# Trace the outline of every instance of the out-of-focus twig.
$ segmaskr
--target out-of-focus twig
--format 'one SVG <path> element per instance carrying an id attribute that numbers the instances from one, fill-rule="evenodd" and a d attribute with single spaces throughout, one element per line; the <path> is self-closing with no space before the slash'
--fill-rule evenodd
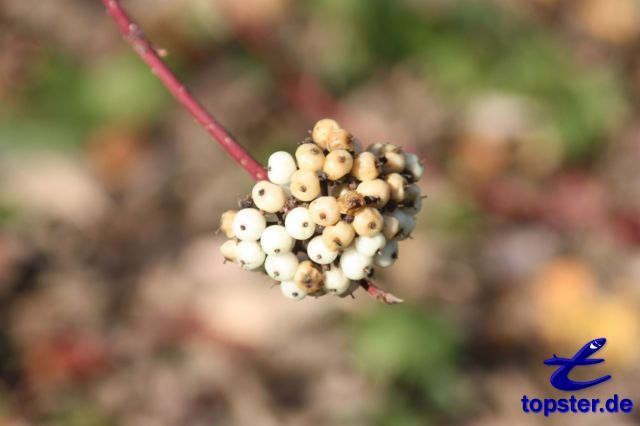
<path id="1" fill-rule="evenodd" d="M 367 292 L 373 298 L 386 304 L 396 304 L 404 302 L 404 300 L 399 298 L 392 294 L 384 291 L 379 288 L 373 283 L 367 280 L 363 280 L 360 284 Z"/>
<path id="2" fill-rule="evenodd" d="M 174 97 L 196 120 L 227 152 L 234 160 L 256 180 L 266 179 L 266 174 L 263 166 L 258 163 L 211 114 L 207 112 L 200 102 L 192 95 L 186 87 L 174 74 L 146 38 L 137 24 L 131 19 L 118 0 L 102 0 L 110 15 L 125 38 L 131 45 L 135 51 L 144 61 Z"/>

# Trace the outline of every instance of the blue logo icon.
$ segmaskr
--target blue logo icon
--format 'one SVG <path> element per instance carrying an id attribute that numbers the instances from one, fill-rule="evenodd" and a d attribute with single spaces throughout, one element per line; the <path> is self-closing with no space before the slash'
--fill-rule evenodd
<path id="1" fill-rule="evenodd" d="M 568 377 L 573 368 L 577 366 L 592 365 L 604 362 L 604 358 L 588 358 L 593 354 L 598 351 L 606 344 L 606 338 L 598 338 L 588 342 L 571 358 L 563 358 L 557 357 L 554 353 L 553 357 L 544 361 L 545 365 L 554 365 L 561 366 L 550 376 L 550 382 L 555 388 L 565 391 L 572 391 L 579 390 L 594 386 L 604 382 L 610 379 L 612 375 L 606 375 L 590 381 L 573 381 Z"/>

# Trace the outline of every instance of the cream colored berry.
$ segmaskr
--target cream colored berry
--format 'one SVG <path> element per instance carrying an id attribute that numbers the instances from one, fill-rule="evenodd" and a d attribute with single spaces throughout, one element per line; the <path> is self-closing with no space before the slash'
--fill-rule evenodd
<path id="1" fill-rule="evenodd" d="M 335 129 L 330 132 L 327 138 L 327 149 L 330 151 L 340 150 L 353 151 L 353 146 L 352 137 L 351 133 L 343 129 Z"/>
<path id="2" fill-rule="evenodd" d="M 299 169 L 308 170 L 315 172 L 322 170 L 325 160 L 325 156 L 322 149 L 314 143 L 303 143 L 296 149 L 295 155 L 298 166 Z"/>
<path id="3" fill-rule="evenodd" d="M 310 238 L 315 231 L 315 225 L 312 220 L 311 215 L 308 209 L 304 207 L 296 207 L 287 213 L 285 220 L 285 227 L 288 234 L 293 238 L 299 240 L 305 240 Z"/>
<path id="4" fill-rule="evenodd" d="M 379 176 L 379 171 L 377 165 L 377 158 L 373 153 L 369 152 L 362 152 L 355 157 L 352 168 L 351 173 L 356 178 L 361 181 L 366 181 L 375 179 Z"/>
<path id="5" fill-rule="evenodd" d="M 308 170 L 298 170 L 291 176 L 290 190 L 292 195 L 300 201 L 308 202 L 319 196 L 321 191 L 320 186 L 320 182 L 315 172 Z"/>
<path id="6" fill-rule="evenodd" d="M 383 217 L 377 209 L 370 207 L 365 207 L 360 209 L 355 213 L 353 222 L 352 224 L 355 231 L 358 235 L 372 236 L 382 231 L 383 224 Z"/>
<path id="7" fill-rule="evenodd" d="M 384 247 L 386 243 L 386 239 L 382 233 L 379 233 L 372 236 L 360 236 L 356 238 L 355 242 L 355 246 L 356 250 L 363 254 L 367 256 L 374 256 L 378 252 Z"/>
<path id="8" fill-rule="evenodd" d="M 387 240 L 391 240 L 397 236 L 401 232 L 400 222 L 397 217 L 390 214 L 383 214 L 383 228 L 382 232 Z"/>
<path id="9" fill-rule="evenodd" d="M 234 236 L 239 239 L 245 241 L 257 241 L 266 227 L 266 220 L 262 214 L 257 209 L 251 208 L 246 208 L 238 211 L 234 218 L 232 227 Z"/>
<path id="10" fill-rule="evenodd" d="M 291 252 L 286 252 L 275 255 L 268 255 L 264 261 L 265 270 L 272 279 L 279 281 L 288 281 L 293 279 L 299 263 L 297 257 Z"/>
<path id="11" fill-rule="evenodd" d="M 323 274 L 311 261 L 307 260 L 299 263 L 293 280 L 297 286 L 308 294 L 314 293 L 322 289 L 323 279 Z"/>
<path id="12" fill-rule="evenodd" d="M 342 295 L 349 289 L 351 281 L 349 279 L 344 273 L 341 268 L 333 266 L 329 270 L 325 271 L 324 276 L 324 288 L 326 292 L 331 294 Z"/>
<path id="13" fill-rule="evenodd" d="M 322 236 L 324 244 L 331 250 L 337 251 L 345 248 L 349 246 L 355 237 L 355 231 L 350 223 L 344 221 L 340 221 L 334 225 L 326 227 L 323 231 Z"/>
<path id="14" fill-rule="evenodd" d="M 403 154 L 400 149 L 390 151 L 383 154 L 383 164 L 382 169 L 384 173 L 399 173 L 403 171 L 405 167 L 405 158 Z"/>
<path id="15" fill-rule="evenodd" d="M 227 210 L 221 215 L 220 224 L 220 230 L 224 233 L 227 238 L 234 238 L 233 225 L 233 221 L 237 212 L 236 210 Z"/>
<path id="16" fill-rule="evenodd" d="M 252 193 L 252 198 L 256 207 L 266 212 L 273 213 L 280 211 L 284 207 L 286 200 L 286 196 L 283 189 L 277 185 L 267 181 L 260 181 L 253 186 Z"/>
<path id="17" fill-rule="evenodd" d="M 220 251 L 223 256 L 227 261 L 236 262 L 238 254 L 237 245 L 238 247 L 238 242 L 234 240 L 227 240 L 220 246 Z"/>
<path id="18" fill-rule="evenodd" d="M 353 157 L 348 151 L 340 149 L 339 150 L 331 151 L 326 157 L 323 170 L 329 180 L 334 181 L 341 179 L 351 171 L 353 163 Z"/>
<path id="19" fill-rule="evenodd" d="M 315 125 L 312 131 L 312 137 L 313 141 L 317 144 L 323 149 L 327 149 L 328 143 L 328 137 L 330 132 L 340 128 L 339 124 L 335 120 L 326 118 L 318 121 Z"/>
<path id="20" fill-rule="evenodd" d="M 381 208 L 385 206 L 388 202 L 390 197 L 390 187 L 384 180 L 380 179 L 375 179 L 373 180 L 364 181 L 359 184 L 357 188 L 357 192 L 363 196 L 372 198 L 376 200 L 373 206 L 377 208 Z"/>
<path id="21" fill-rule="evenodd" d="M 372 269 L 373 258 L 369 256 L 366 256 L 359 252 L 352 246 L 344 251 L 340 258 L 340 266 L 345 276 L 352 280 L 359 280 L 367 277 L 371 273 Z"/>
<path id="22" fill-rule="evenodd" d="M 324 196 L 316 199 L 309 204 L 309 209 L 313 222 L 322 226 L 330 226 L 336 224 L 340 219 L 340 214 L 336 198 L 329 196 Z"/>
<path id="23" fill-rule="evenodd" d="M 297 286 L 295 282 L 291 281 L 284 281 L 280 283 L 280 289 L 283 295 L 289 299 L 298 301 L 303 299 L 306 297 L 306 293 Z"/>
<path id="24" fill-rule="evenodd" d="M 289 152 L 282 151 L 278 151 L 270 155 L 268 161 L 267 170 L 269 179 L 272 183 L 280 185 L 288 185 L 290 181 L 291 176 L 297 169 L 295 161 Z"/>
<path id="25" fill-rule="evenodd" d="M 310 240 L 307 247 L 307 254 L 310 260 L 316 263 L 323 265 L 330 264 L 336 259 L 338 255 L 338 251 L 332 250 L 324 244 L 322 236 L 318 235 Z"/>
<path id="26" fill-rule="evenodd" d="M 379 253 L 374 256 L 374 262 L 377 266 L 384 267 L 388 267 L 392 265 L 396 260 L 398 256 L 398 245 L 397 241 L 389 241 L 383 248 Z"/>
<path id="27" fill-rule="evenodd" d="M 264 262 L 266 256 L 257 242 L 253 241 L 240 241 L 237 246 L 237 260 L 242 268 L 248 270 L 253 270 L 259 268 Z"/>
<path id="28" fill-rule="evenodd" d="M 404 200 L 405 196 L 405 188 L 407 184 L 406 180 L 403 176 L 398 173 L 391 173 L 385 177 L 385 180 L 389 186 L 390 192 L 390 199 L 398 203 L 400 203 Z"/>
<path id="29" fill-rule="evenodd" d="M 284 226 L 280 225 L 271 225 L 264 230 L 260 238 L 261 249 L 268 255 L 275 255 L 291 251 L 294 245 L 295 241 L 289 234 Z"/>

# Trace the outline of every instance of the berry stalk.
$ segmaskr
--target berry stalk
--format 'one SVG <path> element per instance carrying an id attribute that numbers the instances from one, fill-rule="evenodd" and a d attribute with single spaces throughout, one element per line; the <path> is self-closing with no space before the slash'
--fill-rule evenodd
<path id="1" fill-rule="evenodd" d="M 167 89 L 174 97 L 195 119 L 225 150 L 240 166 L 256 180 L 263 180 L 267 179 L 266 173 L 263 166 L 258 163 L 235 139 L 202 105 L 189 91 L 186 87 L 175 75 L 146 38 L 137 24 L 131 19 L 118 0 L 101 0 L 127 42 L 132 46 L 134 50 L 149 67 Z"/>

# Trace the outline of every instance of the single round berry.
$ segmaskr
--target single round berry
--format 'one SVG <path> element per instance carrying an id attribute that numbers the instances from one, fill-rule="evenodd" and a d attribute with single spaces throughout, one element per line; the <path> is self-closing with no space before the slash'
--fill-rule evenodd
<path id="1" fill-rule="evenodd" d="M 289 184 L 291 176 L 297 169 L 295 161 L 292 155 L 284 151 L 277 151 L 269 156 L 267 170 L 269 179 L 272 183 L 280 185 L 285 185 Z"/>
<path id="2" fill-rule="evenodd" d="M 405 153 L 405 170 L 412 176 L 414 181 L 417 181 L 423 176 L 425 169 L 424 165 L 416 155 L 412 153 Z"/>
<path id="3" fill-rule="evenodd" d="M 300 240 L 305 240 L 310 238 L 315 233 L 315 225 L 312 220 L 311 215 L 308 209 L 304 207 L 297 207 L 289 211 L 285 219 L 285 227 L 288 234 L 295 239 Z"/>
<path id="4" fill-rule="evenodd" d="M 337 201 L 334 197 L 328 196 L 324 196 L 316 199 L 309 204 L 309 209 L 313 222 L 322 226 L 330 226 L 336 224 L 340 219 L 340 214 Z"/>
<path id="5" fill-rule="evenodd" d="M 293 279 L 299 263 L 298 259 L 292 252 L 285 252 L 285 253 L 274 255 L 268 255 L 264 263 L 265 270 L 272 279 L 279 281 L 288 281 Z"/>
<path id="6" fill-rule="evenodd" d="M 306 293 L 297 286 L 295 282 L 291 281 L 282 281 L 279 286 L 281 291 L 284 296 L 290 299 L 298 301 L 303 299 L 306 297 Z"/>
<path id="7" fill-rule="evenodd" d="M 370 274 L 373 261 L 372 257 L 364 255 L 356 250 L 355 247 L 348 247 L 342 254 L 340 258 L 340 266 L 346 277 L 352 280 L 359 280 L 365 278 Z"/>
<path id="8" fill-rule="evenodd" d="M 317 144 L 323 149 L 327 149 L 328 143 L 328 137 L 330 132 L 340 128 L 339 124 L 335 120 L 326 118 L 318 121 L 315 125 L 312 131 L 312 137 L 313 141 Z"/>
<path id="9" fill-rule="evenodd" d="M 299 200 L 304 202 L 308 202 L 313 200 L 320 195 L 321 190 L 319 179 L 315 172 L 308 170 L 298 170 L 291 176 L 290 190 L 292 195 Z"/>
<path id="10" fill-rule="evenodd" d="M 338 251 L 332 250 L 324 244 L 322 236 L 318 235 L 310 240 L 307 247 L 307 254 L 310 260 L 316 263 L 323 265 L 330 264 L 336 259 L 338 255 Z"/>
<path id="11" fill-rule="evenodd" d="M 405 167 L 405 157 L 399 148 L 397 148 L 386 152 L 382 155 L 383 159 L 383 164 L 382 169 L 384 173 L 399 173 L 403 171 Z"/>
<path id="12" fill-rule="evenodd" d="M 366 256 L 374 256 L 378 252 L 384 247 L 386 243 L 386 239 L 382 233 L 379 233 L 373 236 L 360 236 L 356 238 L 355 245 L 356 250 L 362 254 Z"/>
<path id="13" fill-rule="evenodd" d="M 382 233 L 387 240 L 391 240 L 395 238 L 399 234 L 401 230 L 399 218 L 391 214 L 383 214 L 383 226 Z"/>
<path id="14" fill-rule="evenodd" d="M 332 226 L 325 227 L 322 234 L 324 244 L 331 250 L 336 251 L 341 250 L 349 246 L 355 237 L 355 231 L 352 225 L 344 221 L 340 221 Z"/>
<path id="15" fill-rule="evenodd" d="M 326 292 L 338 295 L 342 295 L 344 293 L 349 289 L 351 282 L 347 276 L 344 273 L 341 268 L 333 266 L 329 270 L 324 272 L 324 288 Z"/>
<path id="16" fill-rule="evenodd" d="M 232 227 L 234 236 L 243 241 L 257 241 L 266 227 L 266 220 L 262 214 L 257 209 L 251 208 L 246 208 L 238 211 L 235 216 Z"/>
<path id="17" fill-rule="evenodd" d="M 264 230 L 260 238 L 261 249 L 268 255 L 275 255 L 291 251 L 295 242 L 295 241 L 289 234 L 284 226 L 280 225 L 271 225 Z"/>
<path id="18" fill-rule="evenodd" d="M 402 203 L 404 199 L 405 195 L 405 188 L 407 184 L 406 180 L 403 176 L 398 173 L 391 173 L 385 177 L 385 180 L 389 186 L 390 192 L 390 199 L 398 203 Z"/>
<path id="19" fill-rule="evenodd" d="M 352 224 L 355 231 L 358 235 L 371 236 L 381 232 L 383 225 L 383 220 L 382 216 L 378 210 L 371 207 L 360 208 L 355 214 L 353 222 Z"/>
<path id="20" fill-rule="evenodd" d="M 234 238 L 233 225 L 233 221 L 236 215 L 237 211 L 235 210 L 226 210 L 222 215 L 220 221 L 220 228 L 227 238 Z"/>
<path id="21" fill-rule="evenodd" d="M 376 200 L 373 206 L 377 208 L 381 208 L 385 206 L 388 202 L 390 197 L 390 187 L 384 180 L 380 179 L 374 179 L 361 182 L 357 188 L 357 192 L 363 196 L 372 198 Z"/>
<path id="22" fill-rule="evenodd" d="M 297 269 L 293 280 L 297 286 L 308 294 L 311 294 L 321 290 L 323 281 L 323 274 L 311 261 L 307 260 L 307 261 L 300 262 Z"/>
<path id="23" fill-rule="evenodd" d="M 237 246 L 237 260 L 242 268 L 248 270 L 253 270 L 259 268 L 264 262 L 266 256 L 257 242 L 253 241 L 240 241 Z"/>
<path id="24" fill-rule="evenodd" d="M 353 151 L 352 137 L 351 133 L 343 129 L 335 129 L 330 132 L 327 138 L 327 149 L 330 151 L 340 150 Z"/>
<path id="25" fill-rule="evenodd" d="M 328 180 L 335 181 L 340 179 L 351 171 L 353 163 L 353 157 L 348 151 L 340 149 L 338 150 L 332 151 L 326 156 L 324 165 L 323 166 L 323 170 Z"/>
<path id="26" fill-rule="evenodd" d="M 253 186 L 252 193 L 252 198 L 255 204 L 259 209 L 271 213 L 279 212 L 284 206 L 287 198 L 282 188 L 275 184 L 265 181 L 260 181 Z"/>
<path id="27" fill-rule="evenodd" d="M 351 173 L 356 178 L 361 181 L 366 181 L 375 179 L 379 176 L 379 171 L 377 167 L 377 159 L 375 155 L 369 152 L 363 152 L 355 157 L 352 168 Z"/>
<path id="28" fill-rule="evenodd" d="M 222 254 L 226 261 L 236 262 L 238 255 L 238 242 L 234 240 L 227 240 L 221 245 L 220 250 L 221 254 Z"/>
<path id="29" fill-rule="evenodd" d="M 295 155 L 298 166 L 299 169 L 308 170 L 315 172 L 322 170 L 325 160 L 325 156 L 322 149 L 314 143 L 303 143 L 296 149 Z"/>
<path id="30" fill-rule="evenodd" d="M 398 245 L 397 241 L 389 241 L 383 248 L 380 253 L 375 255 L 374 259 L 374 263 L 378 266 L 383 267 L 388 267 L 392 265 L 396 260 L 398 256 Z"/>

